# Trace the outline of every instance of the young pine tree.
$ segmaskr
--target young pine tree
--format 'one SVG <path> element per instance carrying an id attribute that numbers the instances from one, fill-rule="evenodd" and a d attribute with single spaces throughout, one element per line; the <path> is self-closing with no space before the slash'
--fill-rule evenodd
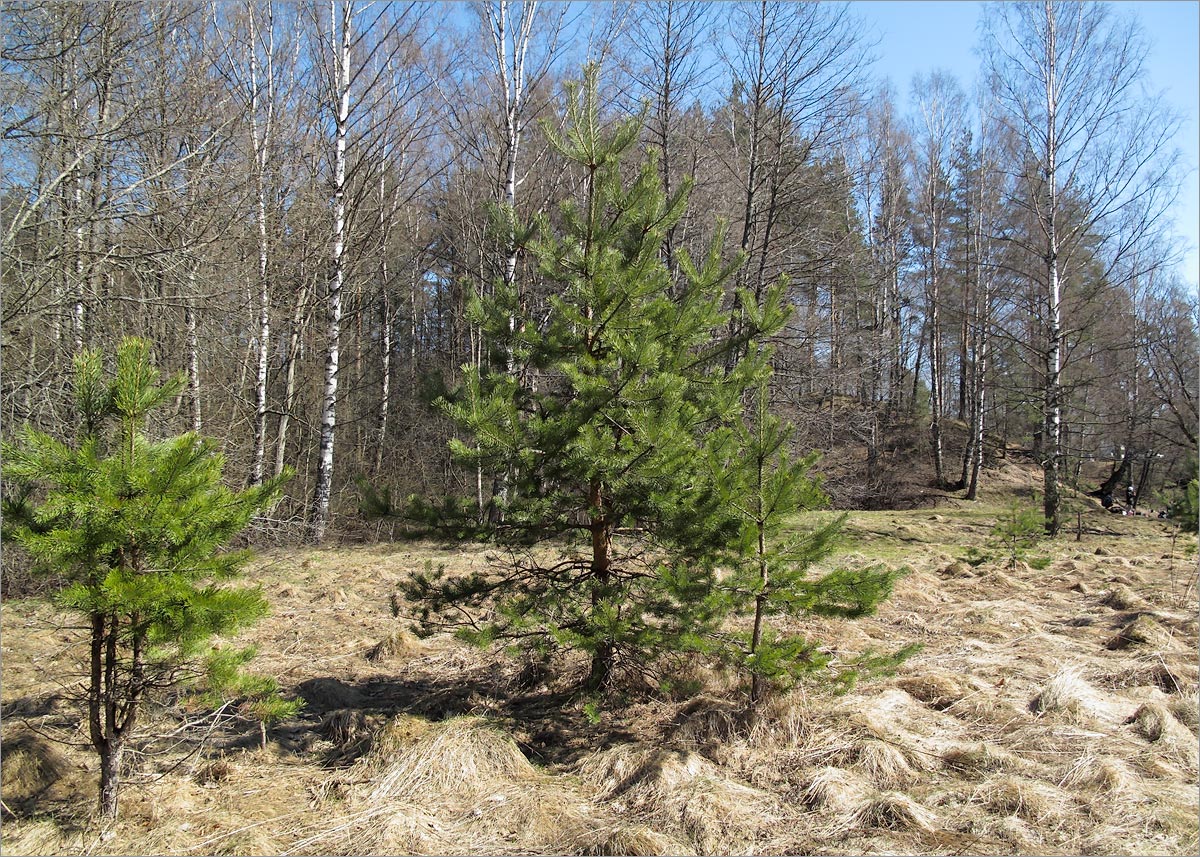
<path id="1" fill-rule="evenodd" d="M 742 523 L 732 573 L 724 583 L 737 610 L 752 615 L 751 629 L 729 652 L 751 675 L 751 703 L 756 706 L 772 687 L 784 686 L 799 677 L 827 668 L 831 659 L 804 635 L 784 633 L 769 624 L 770 617 L 782 615 L 795 620 L 810 615 L 856 618 L 870 614 L 888 597 L 902 572 L 878 568 L 836 569 L 814 580 L 807 579 L 812 565 L 832 554 L 845 519 L 844 514 L 807 533 L 788 529 L 793 515 L 825 506 L 827 499 L 810 473 L 816 454 L 796 460 L 787 449 L 794 430 L 769 412 L 766 380 L 755 390 L 754 407 L 730 438 L 716 469 L 724 473 L 729 504 Z M 888 671 L 911 653 L 909 648 L 890 656 L 868 652 L 837 670 L 834 681 L 846 690 L 862 675 Z"/>
<path id="2" fill-rule="evenodd" d="M 619 670 L 646 673 L 658 655 L 707 645 L 705 637 L 723 615 L 715 587 L 714 566 L 738 531 L 738 521 L 720 499 L 711 467 L 712 446 L 740 416 L 742 392 L 766 372 L 765 362 L 750 356 L 726 371 L 725 356 L 733 344 L 723 338 L 729 316 L 721 310 L 724 285 L 734 267 L 722 264 L 719 239 L 699 266 L 681 252 L 676 258 L 687 282 L 674 298 L 661 251 L 667 232 L 686 209 L 688 186 L 666 198 L 653 162 L 644 163 L 627 185 L 620 169 L 639 133 L 638 119 L 602 131 L 594 68 L 570 93 L 566 129 L 561 135 L 546 127 L 551 144 L 582 173 L 581 199 L 562 205 L 559 230 L 542 218 L 530 247 L 552 295 L 544 320 L 530 314 L 499 284 L 496 298 L 477 303 L 474 315 L 488 339 L 504 349 L 503 371 L 467 370 L 462 394 L 444 409 L 472 438 L 453 445 L 459 461 L 506 474 L 506 497 L 497 538 L 514 549 L 512 564 L 495 575 L 445 581 L 434 574 L 418 575 L 407 588 L 406 596 L 423 604 L 426 629 L 457 625 L 479 640 L 511 639 L 543 651 L 555 645 L 585 651 L 590 657 L 588 689 L 608 688 Z M 777 289 L 760 308 L 745 294 L 747 338 L 783 323 Z M 481 619 L 480 608 L 491 597 L 495 608 Z M 543 543 L 552 550 L 515 550 Z"/>
<path id="3" fill-rule="evenodd" d="M 118 347 L 115 377 L 106 379 L 99 353 L 83 352 L 75 362 L 75 401 L 79 429 L 73 445 L 25 427 L 15 442 L 3 444 L 5 482 L 18 493 L 5 501 L 5 535 L 23 548 L 35 564 L 65 581 L 57 596 L 61 604 L 84 615 L 88 628 L 87 722 L 90 740 L 100 759 L 99 809 L 104 818 L 116 817 L 122 761 L 148 693 L 175 686 L 208 649 L 213 635 L 230 633 L 264 613 L 265 601 L 257 589 L 219 585 L 233 578 L 249 554 L 222 547 L 276 497 L 283 478 L 239 492 L 221 485 L 223 460 L 214 442 L 191 433 L 157 442 L 142 434 L 149 413 L 181 392 L 185 380 L 181 374 L 160 382 L 146 342 L 129 339 Z"/>

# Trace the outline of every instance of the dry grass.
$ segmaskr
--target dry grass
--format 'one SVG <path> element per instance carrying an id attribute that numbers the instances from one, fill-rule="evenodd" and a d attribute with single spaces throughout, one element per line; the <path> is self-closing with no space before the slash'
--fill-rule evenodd
<path id="1" fill-rule="evenodd" d="M 861 804 L 851 816 L 851 824 L 856 827 L 897 831 L 910 831 L 931 832 L 936 829 L 937 819 L 934 814 L 905 794 L 894 792 L 881 792 Z"/>
<path id="2" fill-rule="evenodd" d="M 1106 795 L 1127 795 L 1135 789 L 1136 777 L 1120 759 L 1111 756 L 1094 754 L 1090 751 L 1086 751 L 1069 766 L 1060 780 L 1060 785 L 1064 787 L 1087 790 L 1095 790 Z"/>
<path id="3" fill-rule="evenodd" d="M 1161 651 L 1177 651 L 1184 645 L 1179 641 L 1151 615 L 1142 614 L 1126 625 L 1106 643 L 1109 649 L 1122 649 L 1132 646 L 1144 646 Z"/>
<path id="4" fill-rule="evenodd" d="M 748 713 L 744 705 L 728 700 L 702 695 L 687 702 L 679 711 L 669 733 L 672 743 L 693 747 L 706 747 L 727 742 L 746 731 L 749 724 Z"/>
<path id="5" fill-rule="evenodd" d="M 963 699 L 969 691 L 954 675 L 942 672 L 923 672 L 913 675 L 905 676 L 897 680 L 896 684 L 912 696 L 938 711 L 944 711 Z"/>
<path id="6" fill-rule="evenodd" d="M 1117 610 L 1129 610 L 1139 606 L 1144 603 L 1128 585 L 1117 583 L 1101 598 L 1104 604 Z"/>
<path id="7" fill-rule="evenodd" d="M 621 745 L 597 753 L 585 760 L 578 770 L 584 789 L 596 801 L 608 804 L 616 811 L 649 823 L 677 828 L 683 839 L 704 854 L 743 848 L 781 817 L 782 808 L 773 796 L 730 779 L 714 764 L 692 752 Z"/>
<path id="8" fill-rule="evenodd" d="M 414 635 L 403 629 L 399 628 L 393 630 L 382 640 L 370 649 L 366 656 L 368 660 L 374 663 L 385 662 L 398 657 L 411 657 L 419 653 L 421 649 L 420 641 Z"/>
<path id="9" fill-rule="evenodd" d="M 892 743 L 875 739 L 866 739 L 858 744 L 857 749 L 856 767 L 864 773 L 871 782 L 881 789 L 896 789 L 909 785 L 914 779 L 916 775 L 904 752 Z"/>
<path id="10" fill-rule="evenodd" d="M 1057 822 L 1063 818 L 1068 805 L 1067 797 L 1061 790 L 1041 782 L 1009 775 L 1001 775 L 987 779 L 977 787 L 972 798 L 990 811 L 1004 815 L 1014 815 L 1036 824 Z"/>
<path id="11" fill-rule="evenodd" d="M 1198 668 L 1192 655 L 1175 655 L 1155 652 L 1146 657 L 1139 658 L 1130 665 L 1110 677 L 1109 681 L 1113 686 L 1121 688 L 1156 687 L 1166 694 L 1183 695 L 1194 693 L 1197 686 Z"/>
<path id="12" fill-rule="evenodd" d="M 271 730 L 269 751 L 257 751 L 257 734 L 234 724 L 213 733 L 201 754 L 184 758 L 192 743 L 142 760 L 139 781 L 124 792 L 122 823 L 107 829 L 88 818 L 97 772 L 88 753 L 51 744 L 24 757 L 11 724 L 17 715 L 65 737 L 73 734 L 79 716 L 63 701 L 75 664 L 71 624 L 45 602 L 3 603 L 4 802 L 22 817 L 5 819 L 0 846 L 5 854 L 293 854 L 1082 853 L 1195 853 L 1197 845 L 1197 631 L 1193 605 L 1181 603 L 1169 532 L 1158 522 L 1102 515 L 1085 520 L 1085 538 L 1046 545 L 1052 564 L 1042 571 L 1019 565 L 1010 572 L 962 563 L 963 549 L 984 539 L 1007 496 L 998 491 L 977 504 L 931 511 L 856 513 L 849 523 L 856 556 L 914 570 L 876 615 L 857 621 L 810 617 L 794 629 L 820 640 L 836 665 L 869 647 L 883 652 L 913 641 L 926 646 L 894 679 L 864 684 L 835 699 L 818 685 L 801 685 L 747 718 L 736 675 L 696 658 L 671 666 L 675 686 L 663 696 L 611 700 L 597 724 L 587 721 L 581 700 L 564 692 L 582 664 L 563 657 L 533 670 L 442 636 L 417 641 L 401 629 L 407 611 L 395 584 L 429 561 L 454 575 L 486 567 L 485 550 L 428 544 L 269 553 L 258 564 L 274 613 L 246 637 L 262 654 L 254 666 L 309 703 L 299 717 Z M 176 712 L 155 715 L 167 731 L 180 726 Z"/>
<path id="13" fill-rule="evenodd" d="M 373 747 L 364 762 L 365 768 L 381 770 L 367 796 L 368 802 L 382 802 L 407 795 L 435 794 L 461 796 L 487 791 L 498 783 L 511 783 L 533 778 L 536 771 L 511 738 L 478 718 L 455 718 L 407 741 L 412 718 L 403 718 L 398 729 Z"/>
<path id="14" fill-rule="evenodd" d="M 345 778 L 353 784 L 340 796 L 346 811 L 341 822 L 301 840 L 295 848 L 320 853 L 372 854 L 391 853 L 451 854 L 478 851 L 513 854 L 535 852 L 592 853 L 606 844 L 624 843 L 631 849 L 641 843 L 655 854 L 667 847 L 665 841 L 610 822 L 607 826 L 580 795 L 534 767 L 509 737 L 481 719 L 464 717 L 433 725 L 402 716 L 385 726 L 366 755 L 358 761 Z"/>
<path id="15" fill-rule="evenodd" d="M 952 747 L 943 754 L 942 759 L 947 766 L 953 770 L 971 773 L 1014 772 L 1030 769 L 1030 763 L 1002 747 L 982 742 L 974 744 Z"/>
<path id="16" fill-rule="evenodd" d="M 1200 732 L 1200 706 L 1198 706 L 1196 698 L 1193 696 L 1189 698 L 1173 699 L 1168 704 L 1168 708 L 1179 721 L 1195 735 Z"/>
<path id="17" fill-rule="evenodd" d="M 1168 707 L 1154 702 L 1148 702 L 1141 705 L 1127 722 L 1138 736 L 1153 744 L 1158 752 L 1169 761 L 1182 766 L 1193 775 L 1197 772 L 1199 749 L 1196 735 L 1172 713 Z"/>
<path id="18" fill-rule="evenodd" d="M 3 826 L 4 830 L 4 853 L 13 857 L 70 853 L 70 839 L 52 819 L 39 818 L 27 821 L 6 821 Z"/>
<path id="19" fill-rule="evenodd" d="M 795 800 L 803 806 L 813 809 L 827 809 L 840 814 L 850 814 L 865 800 L 869 792 L 869 787 L 861 777 L 846 769 L 835 767 L 820 767 L 805 777 L 795 794 Z"/>
<path id="20" fill-rule="evenodd" d="M 1112 706 L 1104 700 L 1100 692 L 1085 679 L 1079 666 L 1069 666 L 1055 673 L 1044 685 L 1041 690 L 1030 702 L 1030 710 L 1036 713 L 1062 713 L 1075 722 L 1086 722 L 1112 715 Z"/>
<path id="21" fill-rule="evenodd" d="M 2 787 L 4 804 L 10 808 L 46 797 L 50 798 L 52 792 L 59 791 L 73 770 L 70 760 L 60 748 L 38 735 L 24 731 L 14 731 L 11 737 L 4 737 L 2 747 Z"/>

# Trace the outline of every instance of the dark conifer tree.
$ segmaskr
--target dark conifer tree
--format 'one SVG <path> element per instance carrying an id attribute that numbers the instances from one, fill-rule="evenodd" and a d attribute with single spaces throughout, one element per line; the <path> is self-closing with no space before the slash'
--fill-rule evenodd
<path id="1" fill-rule="evenodd" d="M 420 575 L 409 588 L 409 596 L 425 603 L 425 625 L 463 624 L 476 639 L 516 638 L 538 649 L 558 645 L 590 654 L 589 689 L 607 688 L 619 669 L 645 674 L 661 653 L 702 647 L 723 613 L 715 584 L 715 565 L 739 532 L 739 523 L 716 488 L 711 455 L 741 415 L 743 392 L 768 372 L 756 349 L 726 372 L 728 315 L 721 310 L 724 287 L 734 267 L 722 263 L 721 242 L 716 240 L 700 265 L 681 252 L 676 258 L 686 281 L 676 296 L 661 251 L 666 234 L 686 209 L 689 184 L 667 198 L 653 160 L 646 161 L 627 186 L 620 169 L 638 136 L 641 120 L 626 121 L 606 132 L 600 119 L 595 69 L 588 70 L 584 85 L 571 87 L 565 131 L 545 130 L 553 146 L 582 173 L 582 199 L 562 206 L 559 230 L 543 218 L 529 247 L 553 293 L 547 318 L 526 317 L 511 291 L 498 282 L 495 297 L 476 303 L 475 316 L 490 340 L 512 357 L 515 371 L 467 371 L 461 395 L 444 409 L 473 440 L 452 444 L 460 461 L 513 475 L 497 538 L 512 548 L 545 547 L 513 553 L 514 561 L 497 574 L 452 582 Z M 780 327 L 784 316 L 776 289 L 760 305 L 743 295 L 749 322 L 741 329 L 747 339 Z M 498 607 L 487 623 L 461 619 L 460 605 L 480 605 L 491 595 Z"/>

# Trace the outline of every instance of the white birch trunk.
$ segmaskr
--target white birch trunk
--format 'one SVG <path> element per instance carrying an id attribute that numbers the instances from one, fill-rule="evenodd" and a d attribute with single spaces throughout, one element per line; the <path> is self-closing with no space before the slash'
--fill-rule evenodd
<path id="1" fill-rule="evenodd" d="M 189 290 L 185 305 L 185 319 L 189 396 L 190 402 L 192 431 L 199 435 L 202 431 L 201 392 L 196 311 L 193 303 L 195 299 L 197 270 L 195 261 L 189 261 Z"/>
<path id="2" fill-rule="evenodd" d="M 272 62 L 274 28 L 270 19 L 271 11 L 268 3 L 268 29 L 266 82 L 267 90 L 266 118 L 260 127 L 259 112 L 257 42 L 254 9 L 249 9 L 250 121 L 251 141 L 254 160 L 258 254 L 257 277 L 259 321 L 258 326 L 258 346 L 255 397 L 254 444 L 249 484 L 257 485 L 263 482 L 267 426 L 267 398 L 270 345 L 270 300 L 268 276 L 269 262 L 269 246 L 267 224 L 265 173 L 270 154 L 274 98 Z"/>
<path id="3" fill-rule="evenodd" d="M 382 377 L 380 387 L 380 402 L 378 416 L 378 436 L 374 467 L 374 471 L 377 476 L 382 471 L 383 456 L 388 426 L 392 363 L 391 359 L 393 343 L 392 338 L 392 317 L 389 297 L 385 289 L 381 297 L 381 335 L 380 340 Z M 386 274 L 386 264 L 384 270 Z"/>
<path id="4" fill-rule="evenodd" d="M 316 544 L 322 544 L 329 519 L 332 488 L 342 306 L 341 298 L 345 277 L 346 221 L 346 155 L 350 101 L 351 28 L 353 12 L 353 0 L 343 0 L 341 20 L 340 41 L 337 48 L 335 94 L 336 98 L 334 172 L 334 209 L 333 242 L 326 308 L 327 338 L 320 442 L 311 527 L 312 540 Z M 337 2 L 331 2 L 331 36 L 337 33 Z"/>
<path id="5" fill-rule="evenodd" d="M 1042 217 L 1046 241 L 1045 261 L 1047 277 L 1046 311 L 1047 334 L 1044 371 L 1043 473 L 1045 530 L 1048 535 L 1056 536 L 1060 528 L 1059 492 L 1062 449 L 1061 426 L 1061 340 L 1062 336 L 1061 289 L 1058 253 L 1057 214 L 1057 152 L 1058 92 L 1056 15 L 1052 0 L 1046 0 L 1044 5 L 1047 31 L 1045 61 L 1046 133 L 1045 170 L 1047 205 Z"/>

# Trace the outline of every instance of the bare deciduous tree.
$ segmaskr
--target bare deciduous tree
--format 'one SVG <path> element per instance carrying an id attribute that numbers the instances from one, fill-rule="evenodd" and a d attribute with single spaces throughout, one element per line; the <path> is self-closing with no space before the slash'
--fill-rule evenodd
<path id="1" fill-rule="evenodd" d="M 1135 247 L 1160 217 L 1171 166 L 1167 151 L 1175 125 L 1156 100 L 1144 98 L 1140 89 L 1147 49 L 1134 23 L 1116 19 L 1106 5 L 1045 0 L 1039 3 L 991 4 L 985 20 L 987 59 L 998 117 L 1024 145 L 1011 168 L 1024 187 L 1012 203 L 1027 209 L 1037 228 L 1025 237 L 1012 236 L 1041 267 L 1035 275 L 1040 289 L 1040 335 L 1032 346 L 1040 361 L 1042 421 L 1041 454 L 1046 532 L 1053 536 L 1059 532 L 1063 450 L 1063 348 L 1072 324 L 1064 315 L 1064 293 L 1073 287 L 1075 252 L 1087 239 L 1100 238 L 1111 265 Z"/>

